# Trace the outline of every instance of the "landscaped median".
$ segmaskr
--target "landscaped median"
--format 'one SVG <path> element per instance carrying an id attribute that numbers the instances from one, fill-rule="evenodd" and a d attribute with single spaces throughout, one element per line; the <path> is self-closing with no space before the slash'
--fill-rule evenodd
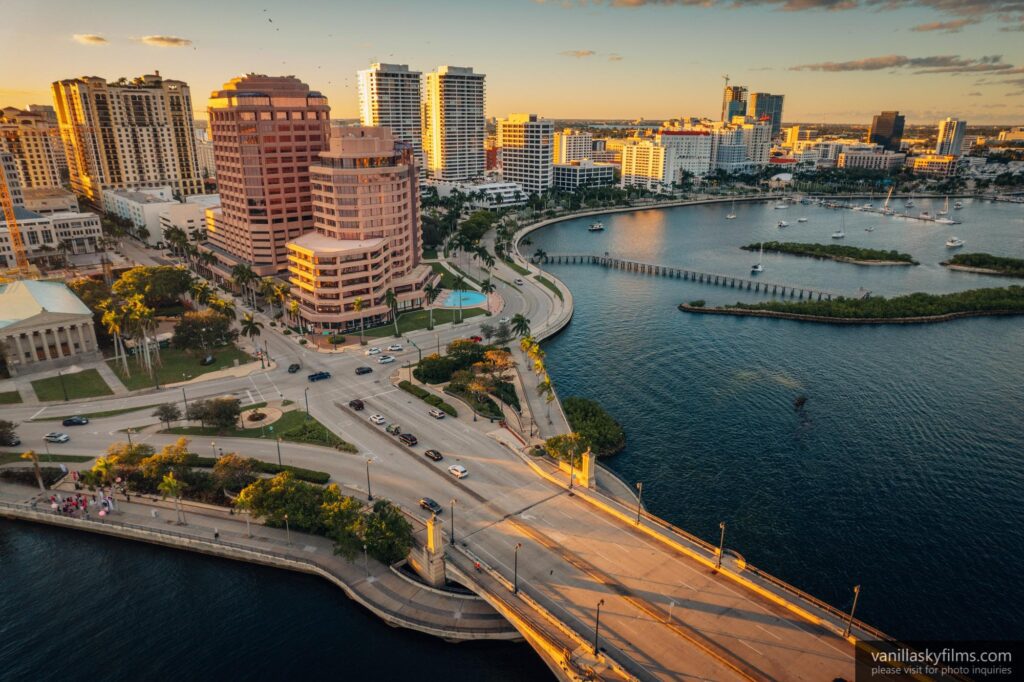
<path id="1" fill-rule="evenodd" d="M 278 420 L 271 424 L 261 427 L 237 428 L 224 428 L 217 426 L 183 426 L 167 428 L 163 433 L 184 435 L 254 438 L 272 438 L 279 437 L 284 441 L 325 446 L 352 453 L 357 452 L 356 447 L 335 434 L 323 424 L 303 411 L 293 410 L 284 412 Z"/>
<path id="2" fill-rule="evenodd" d="M 428 404 L 441 410 L 451 416 L 456 417 L 458 416 L 457 410 L 452 406 L 439 397 L 405 379 L 398 384 L 401 389 L 419 398 Z"/>

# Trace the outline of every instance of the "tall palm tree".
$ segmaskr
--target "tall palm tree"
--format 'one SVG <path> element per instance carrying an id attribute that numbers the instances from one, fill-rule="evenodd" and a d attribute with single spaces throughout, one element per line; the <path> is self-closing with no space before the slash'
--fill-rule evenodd
<path id="1" fill-rule="evenodd" d="M 545 375 L 543 380 L 538 384 L 536 389 L 538 396 L 544 397 L 547 404 L 547 417 L 550 424 L 550 405 L 554 398 L 554 389 L 549 377 Z"/>
<path id="2" fill-rule="evenodd" d="M 111 298 L 105 300 L 99 304 L 99 309 L 102 313 L 101 321 L 109 335 L 113 337 L 115 350 L 115 362 L 120 361 L 126 377 L 130 377 L 130 371 L 128 366 L 126 349 L 124 343 L 123 334 L 125 323 L 125 313 L 119 300 Z"/>
<path id="3" fill-rule="evenodd" d="M 397 306 L 398 304 L 398 299 L 393 290 L 389 288 L 385 293 L 385 303 L 390 310 L 393 318 L 393 322 L 395 330 L 395 337 L 399 337 Z"/>
<path id="4" fill-rule="evenodd" d="M 270 277 L 266 277 L 259 280 L 259 292 L 269 304 L 270 308 L 271 317 L 273 317 L 274 309 L 274 300 L 277 289 L 277 285 L 274 279 Z"/>
<path id="5" fill-rule="evenodd" d="M 486 300 L 486 306 L 487 314 L 491 315 L 489 294 L 493 293 L 497 289 L 490 278 L 483 280 L 480 286 L 480 290 L 484 295 L 489 297 Z"/>
<path id="6" fill-rule="evenodd" d="M 360 344 L 365 346 L 364 333 L 364 319 L 361 313 L 364 307 L 364 299 L 361 297 L 356 297 L 353 301 L 352 305 L 353 311 L 359 315 L 360 325 Z"/>
<path id="7" fill-rule="evenodd" d="M 180 509 L 180 500 L 184 487 L 183 483 L 175 477 L 173 472 L 166 473 L 157 487 L 158 491 L 165 498 L 169 496 L 173 498 L 175 506 L 176 516 L 176 522 L 179 526 L 184 524 L 183 514 Z"/>
<path id="8" fill-rule="evenodd" d="M 288 283 L 280 282 L 276 284 L 273 294 L 273 296 L 277 301 L 281 308 L 282 314 L 283 316 L 284 309 L 284 305 L 291 288 Z"/>
<path id="9" fill-rule="evenodd" d="M 539 248 L 533 253 L 533 258 L 534 262 L 542 262 L 546 258 L 547 254 L 543 249 Z"/>
<path id="10" fill-rule="evenodd" d="M 432 283 L 429 283 L 423 287 L 423 292 L 428 305 L 429 317 L 429 327 L 430 331 L 434 328 L 433 323 L 433 303 L 441 293 L 442 289 L 440 286 Z"/>
<path id="11" fill-rule="evenodd" d="M 462 274 L 458 275 L 453 283 L 454 291 L 459 294 L 458 301 L 459 322 L 461 323 L 463 320 L 462 293 L 465 289 L 466 285 L 466 281 Z"/>
<path id="12" fill-rule="evenodd" d="M 262 322 L 256 321 L 251 313 L 246 313 L 242 318 L 240 322 L 241 334 L 250 338 L 251 341 L 261 334 L 261 330 L 264 326 Z"/>
<path id="13" fill-rule="evenodd" d="M 300 333 L 303 333 L 302 319 L 299 315 L 300 305 L 298 301 L 293 299 L 288 305 L 288 309 L 292 316 L 294 321 L 298 322 L 300 330 Z"/>
<path id="14" fill-rule="evenodd" d="M 190 285 L 189 293 L 195 303 L 202 305 L 208 304 L 213 294 L 212 289 L 208 283 L 202 279 L 194 278 Z"/>
<path id="15" fill-rule="evenodd" d="M 258 278 L 255 273 L 249 265 L 244 263 L 239 263 L 233 267 L 231 276 L 233 280 L 241 289 L 244 297 L 248 295 L 252 297 L 252 304 L 255 308 L 255 301 L 250 284 Z"/>
<path id="16" fill-rule="evenodd" d="M 20 455 L 20 459 L 31 461 L 33 465 L 35 475 L 40 492 L 45 492 L 45 487 L 42 480 L 38 457 L 34 450 L 30 450 Z"/>
<path id="17" fill-rule="evenodd" d="M 530 320 L 522 314 L 515 314 L 511 321 L 511 327 L 514 333 L 522 337 L 530 336 L 531 331 L 530 328 Z"/>

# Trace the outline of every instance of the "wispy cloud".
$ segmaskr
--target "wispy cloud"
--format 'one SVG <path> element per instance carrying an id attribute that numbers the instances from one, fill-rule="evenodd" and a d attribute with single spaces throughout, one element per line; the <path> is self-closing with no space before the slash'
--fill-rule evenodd
<path id="1" fill-rule="evenodd" d="M 976 91 L 974 92 L 967 93 L 967 96 L 972 97 L 978 97 L 983 96 L 981 92 Z"/>
<path id="2" fill-rule="evenodd" d="M 587 58 L 595 56 L 597 53 L 593 50 L 585 49 L 583 50 L 569 50 L 560 52 L 559 55 L 574 58 Z"/>
<path id="3" fill-rule="evenodd" d="M 106 38 L 98 34 L 75 34 L 71 37 L 78 43 L 86 45 L 102 45 L 110 43 Z"/>
<path id="4" fill-rule="evenodd" d="M 608 55 L 608 61 L 616 62 L 621 61 L 625 58 L 621 55 L 614 53 Z"/>
<path id="5" fill-rule="evenodd" d="M 138 39 L 144 44 L 159 47 L 184 47 L 192 45 L 192 40 L 175 36 L 157 35 L 148 35 Z"/>
<path id="6" fill-rule="evenodd" d="M 922 24 L 912 27 L 910 31 L 919 32 L 927 32 L 940 31 L 948 33 L 956 33 L 961 31 L 964 27 L 980 23 L 980 19 L 976 18 L 965 18 L 957 19 L 943 22 L 939 21 Z"/>
<path id="7" fill-rule="evenodd" d="M 615 8 L 633 8 L 649 6 L 671 6 L 704 8 L 723 7 L 736 9 L 751 6 L 766 6 L 793 12 L 810 10 L 843 11 L 859 9 L 873 9 L 881 11 L 902 9 L 912 7 L 931 9 L 944 14 L 960 17 L 982 17 L 1003 15 L 1016 12 L 1024 12 L 1024 1 L 1020 0 L 562 0 L 563 6 L 576 7 L 585 7 L 604 4 Z M 542 3 L 546 0 L 536 0 Z"/>
<path id="8" fill-rule="evenodd" d="M 1021 91 L 1011 92 L 1005 94 L 1006 97 L 1014 97 L 1024 95 L 1024 90 Z"/>
<path id="9" fill-rule="evenodd" d="M 965 58 L 958 55 L 943 55 L 923 57 L 910 57 L 902 55 L 886 55 L 842 62 L 825 62 L 792 66 L 789 70 L 798 71 L 847 72 L 860 71 L 876 71 L 890 69 L 914 69 L 916 74 L 957 73 L 1002 72 L 1013 72 L 1014 65 L 1002 62 L 1002 55 L 985 56 L 978 58 Z"/>

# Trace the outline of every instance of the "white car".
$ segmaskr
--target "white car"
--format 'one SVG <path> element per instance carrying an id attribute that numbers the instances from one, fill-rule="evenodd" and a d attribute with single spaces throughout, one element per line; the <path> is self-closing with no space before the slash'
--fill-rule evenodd
<path id="1" fill-rule="evenodd" d="M 445 418 L 445 413 L 439 409 L 433 408 L 428 411 L 429 415 L 436 419 L 441 419 Z"/>
<path id="2" fill-rule="evenodd" d="M 386 364 L 390 363 L 395 362 L 395 358 L 390 355 L 382 355 L 377 360 L 379 364 Z"/>
<path id="3" fill-rule="evenodd" d="M 369 417 L 369 421 L 374 424 L 378 425 L 382 425 L 386 423 L 386 420 L 384 416 L 380 414 L 375 414 Z"/>
<path id="4" fill-rule="evenodd" d="M 382 352 L 381 348 L 377 347 L 371 347 L 365 351 L 365 355 L 369 356 L 372 355 L 377 355 Z"/>
<path id="5" fill-rule="evenodd" d="M 400 352 L 404 350 L 402 344 L 392 344 L 387 347 L 387 351 L 392 352 Z"/>
<path id="6" fill-rule="evenodd" d="M 461 479 L 468 476 L 468 472 L 466 468 L 461 465 L 455 464 L 448 467 L 449 473 L 457 478 Z"/>
<path id="7" fill-rule="evenodd" d="M 513 281 L 516 285 L 521 286 L 525 285 L 525 280 L 521 278 L 517 278 Z"/>
<path id="8" fill-rule="evenodd" d="M 45 441 L 53 443 L 65 443 L 69 441 L 70 437 L 66 433 L 58 432 L 50 432 L 45 435 L 44 438 Z"/>
<path id="9" fill-rule="evenodd" d="M 504 317 L 500 318 L 499 323 L 503 324 L 507 324 L 511 321 L 509 317 Z"/>

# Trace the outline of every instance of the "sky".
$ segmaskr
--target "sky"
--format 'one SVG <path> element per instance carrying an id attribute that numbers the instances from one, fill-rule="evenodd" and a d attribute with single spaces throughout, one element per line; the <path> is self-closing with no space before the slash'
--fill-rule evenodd
<path id="1" fill-rule="evenodd" d="M 249 72 L 297 76 L 328 97 L 334 118 L 357 117 L 356 71 L 375 61 L 406 64 L 425 73 L 442 64 L 471 67 L 487 76 L 487 115 L 530 112 L 550 118 L 643 118 L 659 120 L 679 116 L 719 116 L 724 74 L 754 92 L 784 93 L 786 122 L 865 123 L 881 109 L 899 109 L 911 123 L 931 123 L 951 115 L 975 124 L 1024 124 L 1024 0 L 389 0 L 307 0 L 285 3 L 268 0 L 177 0 L 170 2 L 107 0 L 0 1 L 0 42 L 6 54 L 0 62 L 0 107 L 51 102 L 50 82 L 89 74 L 113 80 L 154 72 L 189 83 L 197 116 L 203 116 L 207 94 L 234 76 Z"/>

